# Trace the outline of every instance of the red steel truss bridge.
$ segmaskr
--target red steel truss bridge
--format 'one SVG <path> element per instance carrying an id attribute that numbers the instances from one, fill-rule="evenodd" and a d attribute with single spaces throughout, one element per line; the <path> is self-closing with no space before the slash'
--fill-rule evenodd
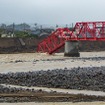
<path id="1" fill-rule="evenodd" d="M 69 30 L 69 28 L 59 28 L 55 30 L 57 31 L 52 32 L 51 35 L 48 36 L 48 37 L 38 44 L 37 52 L 44 52 L 42 53 L 46 52 L 50 54 L 54 53 L 59 49 L 64 46 L 66 40 L 67 42 L 68 40 L 71 41 L 105 41 L 105 22 L 77 22 L 74 27 L 72 31 Z"/>

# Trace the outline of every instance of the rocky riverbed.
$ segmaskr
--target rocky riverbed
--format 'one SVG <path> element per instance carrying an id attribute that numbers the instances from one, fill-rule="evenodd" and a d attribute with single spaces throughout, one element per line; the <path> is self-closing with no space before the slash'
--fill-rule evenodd
<path id="1" fill-rule="evenodd" d="M 13 102 L 17 101 L 18 102 L 39 101 L 43 100 L 44 101 L 50 101 L 50 102 L 55 100 L 62 101 L 94 101 L 98 100 L 101 101 L 105 101 L 104 99 L 105 97 L 93 96 L 92 97 L 82 94 L 82 96 L 77 94 L 78 95 L 72 94 L 66 94 L 66 98 L 64 97 L 65 95 L 64 93 L 61 95 L 62 92 L 58 93 L 60 92 L 53 91 L 53 95 L 51 92 L 46 92 L 40 89 L 36 91 L 36 90 L 33 89 L 29 90 L 29 88 L 25 89 L 18 88 L 14 87 L 6 87 L 1 84 L 24 86 L 31 87 L 42 87 L 53 88 L 68 89 L 85 90 L 89 91 L 92 90 L 97 91 L 101 91 L 105 92 L 105 81 L 104 83 L 105 75 L 105 52 L 83 52 L 79 58 L 65 57 L 61 54 L 50 55 L 44 54 L 33 54 L 35 53 L 29 54 L 1 54 L 0 57 L 0 85 L 0 92 L 1 98 L 0 98 L 2 102 Z M 41 95 L 42 97 L 42 92 L 44 96 L 48 97 L 48 100 L 41 99 L 43 98 L 36 98 L 39 93 L 41 93 L 40 97 Z M 35 96 L 30 99 L 30 95 L 34 95 L 32 93 L 33 91 Z M 20 95 L 24 98 L 16 98 L 21 96 L 17 96 Z M 27 98 L 23 95 L 28 95 Z"/>
<path id="2" fill-rule="evenodd" d="M 38 86 L 43 87 L 58 88 L 73 89 L 77 89 L 81 90 L 83 89 L 90 90 L 105 91 L 105 67 L 87 67 L 83 68 L 79 67 L 78 68 L 66 69 L 68 68 L 62 69 L 50 70 L 46 71 L 40 70 L 42 71 L 28 72 L 22 72 L 12 73 L 0 74 L 0 83 L 3 84 L 22 85 L 20 86 Z"/>
<path id="3" fill-rule="evenodd" d="M 44 91 L 43 89 L 37 89 L 37 90 L 33 87 L 34 88 L 22 87 L 17 86 L 13 85 L 15 86 L 9 85 L 8 86 L 3 84 L 1 85 L 0 86 L 0 103 L 3 102 L 9 102 L 13 103 L 16 102 L 14 103 L 25 102 L 86 102 L 101 101 L 105 101 L 105 95 L 104 91 L 102 96 L 102 94 L 99 95 L 95 94 L 97 95 L 91 94 L 92 95 L 87 94 L 89 95 L 83 94 L 76 94 L 74 93 L 70 94 L 68 89 L 68 92 L 67 93 L 62 91 L 63 92 L 58 92 L 59 88 L 58 90 L 56 89 L 54 89 L 58 91 L 53 91 L 53 89 L 49 88 L 52 90 L 48 91 Z M 98 92 L 92 91 L 90 92 L 94 92 L 96 93 Z"/>

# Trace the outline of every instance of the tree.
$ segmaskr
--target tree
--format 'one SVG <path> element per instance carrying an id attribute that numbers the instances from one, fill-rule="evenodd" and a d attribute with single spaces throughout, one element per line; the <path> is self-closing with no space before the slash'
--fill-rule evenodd
<path id="1" fill-rule="evenodd" d="M 15 36 L 18 37 L 22 38 L 25 37 L 30 37 L 30 36 L 28 32 L 20 31 L 15 31 Z"/>

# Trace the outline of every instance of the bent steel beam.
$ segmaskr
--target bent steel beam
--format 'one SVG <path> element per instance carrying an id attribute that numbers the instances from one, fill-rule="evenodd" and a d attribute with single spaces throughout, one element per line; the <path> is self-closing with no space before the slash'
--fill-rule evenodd
<path id="1" fill-rule="evenodd" d="M 70 32 L 69 28 L 59 28 L 49 36 L 41 42 L 38 45 L 37 51 L 40 52 L 46 52 L 50 54 L 54 53 L 55 52 L 59 49 L 64 46 L 65 42 L 65 41 L 69 40 L 70 41 L 81 41 L 85 40 L 92 41 L 105 41 L 105 22 L 77 22 L 75 25 L 74 29 L 71 31 Z"/>

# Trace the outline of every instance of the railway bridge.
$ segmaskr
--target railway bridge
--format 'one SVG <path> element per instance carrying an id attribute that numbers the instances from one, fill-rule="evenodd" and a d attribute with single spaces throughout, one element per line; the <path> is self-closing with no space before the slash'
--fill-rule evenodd
<path id="1" fill-rule="evenodd" d="M 66 56 L 79 57 L 80 55 L 78 49 L 78 41 L 105 41 L 105 22 L 101 21 L 99 22 L 77 22 L 74 27 L 72 31 L 68 28 L 59 28 L 55 30 L 55 31 L 50 34 L 52 35 L 50 35 L 41 42 L 38 45 L 37 52 L 44 52 L 42 53 L 48 52 L 46 53 L 50 54 L 54 53 L 65 45 L 65 49 L 64 56 Z"/>

